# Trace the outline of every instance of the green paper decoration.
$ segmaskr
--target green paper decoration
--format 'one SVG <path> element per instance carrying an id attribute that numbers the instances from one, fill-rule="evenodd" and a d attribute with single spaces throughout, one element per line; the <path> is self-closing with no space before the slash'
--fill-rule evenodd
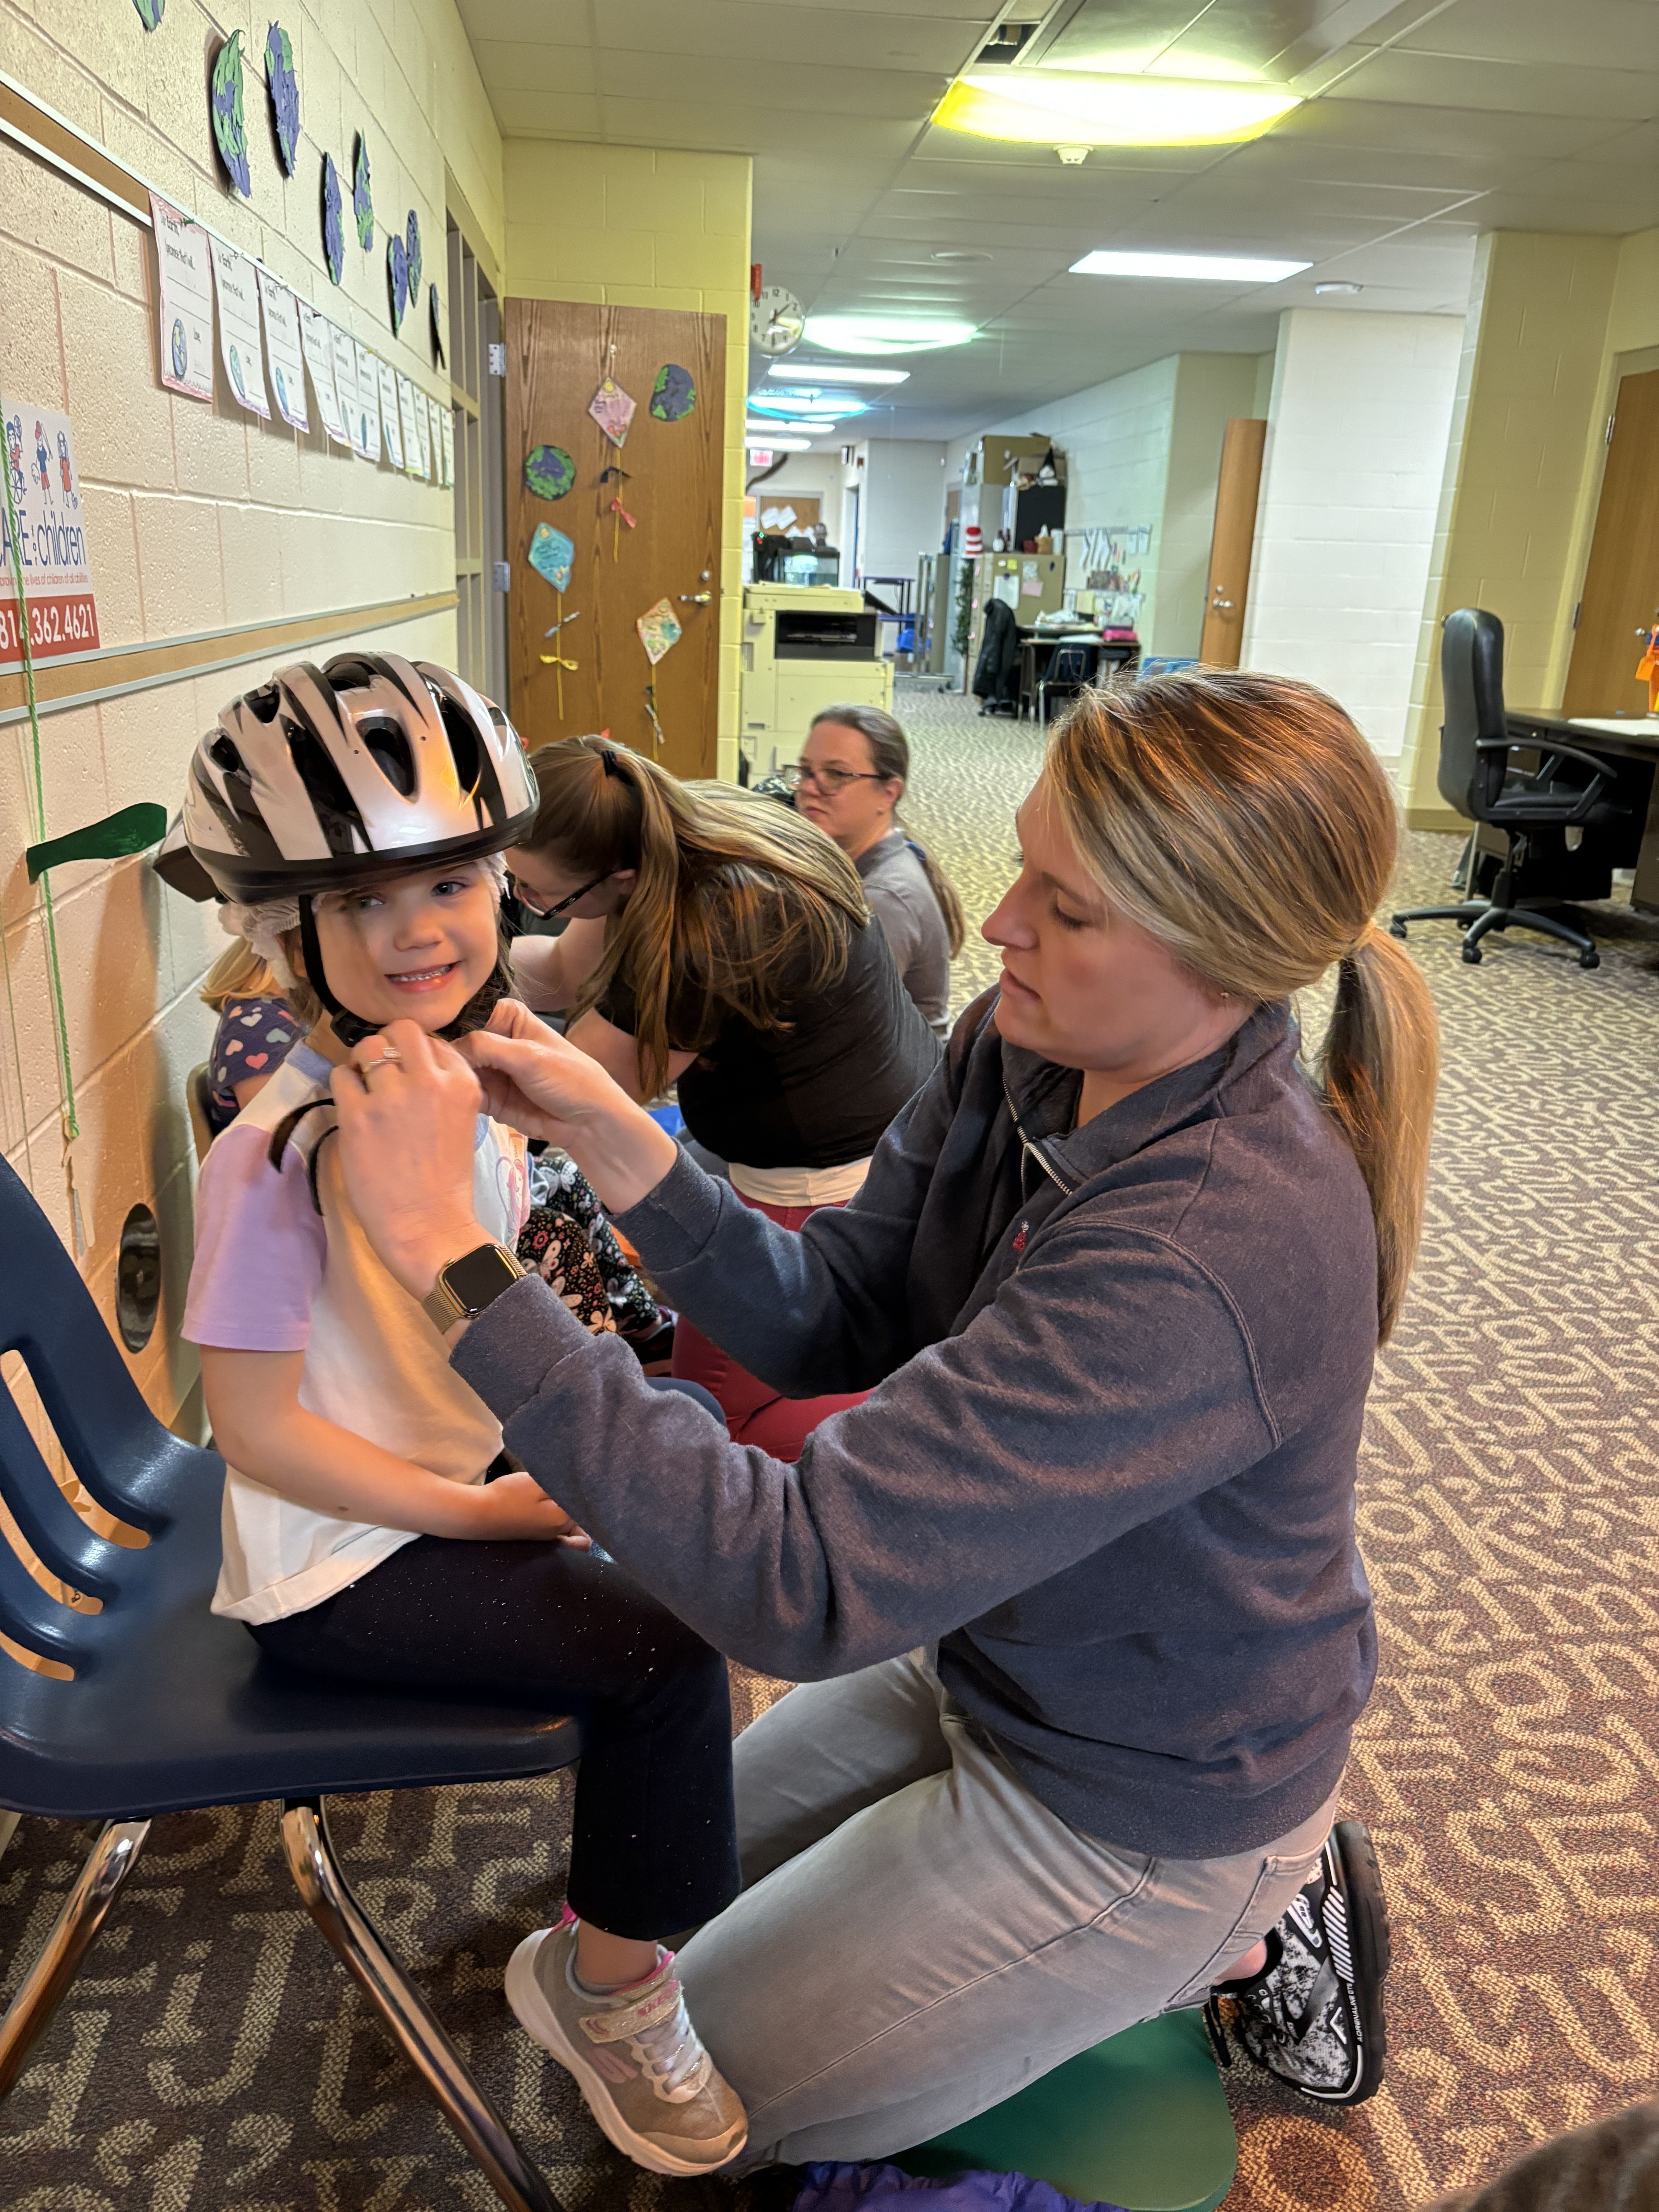
<path id="1" fill-rule="evenodd" d="M 135 8 L 147 33 L 157 29 L 164 14 L 166 0 L 134 0 Z"/>
<path id="2" fill-rule="evenodd" d="M 366 136 L 359 132 L 356 143 L 353 179 L 353 210 L 360 246 L 366 252 L 373 248 L 374 232 L 369 157 Z"/>
<path id="3" fill-rule="evenodd" d="M 210 79 L 210 121 L 216 147 L 231 185 L 243 197 L 251 197 L 251 177 L 245 108 L 241 32 L 234 31 L 222 44 L 215 60 Z"/>
<path id="4" fill-rule="evenodd" d="M 678 364 L 668 363 L 659 371 L 649 404 L 649 413 L 653 418 L 668 422 L 681 421 L 694 412 L 696 404 L 696 385 L 690 373 Z"/>
<path id="5" fill-rule="evenodd" d="M 25 854 L 28 879 L 33 884 L 46 870 L 75 860 L 125 857 L 137 854 L 160 842 L 167 834 L 167 818 L 165 808 L 155 803 L 138 803 L 81 829 L 27 848 Z"/>
<path id="6" fill-rule="evenodd" d="M 576 469 L 571 456 L 564 448 L 550 443 L 537 446 L 526 458 L 524 466 L 525 482 L 532 495 L 551 501 L 562 498 L 574 488 Z"/>
<path id="7" fill-rule="evenodd" d="M 265 50 L 268 89 L 279 155 L 285 172 L 290 178 L 295 173 L 301 131 L 299 91 L 289 33 L 274 21 L 269 27 Z"/>

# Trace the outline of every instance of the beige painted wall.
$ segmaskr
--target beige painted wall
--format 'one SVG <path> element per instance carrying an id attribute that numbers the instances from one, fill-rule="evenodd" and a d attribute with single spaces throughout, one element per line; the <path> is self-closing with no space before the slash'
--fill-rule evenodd
<path id="1" fill-rule="evenodd" d="M 747 156 L 526 139 L 505 143 L 506 290 L 513 297 L 722 313 L 727 321 L 726 452 L 724 479 L 718 726 L 720 774 L 735 778 L 738 750 L 744 408 L 747 388 L 751 163 Z"/>
<path id="2" fill-rule="evenodd" d="M 451 495 L 243 412 L 224 387 L 210 405 L 166 393 L 155 373 L 154 248 L 148 231 L 8 143 L 0 143 L 0 387 L 7 399 L 65 410 L 73 420 L 102 641 L 112 646 L 446 591 L 453 584 Z M 0 0 L 0 67 L 435 393 L 446 387 L 426 350 L 424 309 L 405 321 L 406 343 L 390 331 L 383 227 L 372 255 L 360 251 L 347 209 L 347 277 L 336 290 L 323 265 L 319 208 L 322 149 L 349 175 L 354 131 L 368 131 L 378 222 L 419 210 L 428 271 L 443 283 L 446 170 L 464 180 L 476 218 L 502 244 L 499 139 L 451 0 L 287 0 L 281 17 L 295 45 L 305 136 L 295 179 L 281 178 L 261 82 L 266 15 L 171 0 L 159 29 L 146 35 L 131 0 L 85 0 L 49 9 Z M 87 1244 L 81 1263 L 101 1309 L 112 1314 L 116 1239 L 130 1206 L 147 1200 L 162 1223 L 167 1292 L 158 1328 L 132 1370 L 156 1411 L 172 1419 L 195 1378 L 194 1356 L 176 1338 L 189 1260 L 192 1157 L 182 1082 L 210 1043 L 213 1021 L 195 992 L 223 943 L 211 914 L 164 891 L 143 860 L 72 865 L 53 872 L 70 1051 L 82 1130 L 72 1159 Z M 178 806 L 190 750 L 223 701 L 268 673 L 269 659 L 42 720 L 47 826 L 58 834 L 140 799 Z M 0 1146 L 70 1242 L 40 897 L 25 876 L 24 725 L 0 728 L 0 896 L 20 1051 L 0 1030 Z M 210 142 L 207 86 L 216 17 L 244 29 L 254 196 L 238 201 L 221 184 Z M 441 615 L 361 636 L 407 654 L 453 658 L 453 617 Z"/>
<path id="3" fill-rule="evenodd" d="M 1505 623 L 1505 696 L 1518 708 L 1548 708 L 1559 704 L 1571 656 L 1572 611 L 1582 588 L 1605 457 L 1605 426 L 1626 357 L 1659 344 L 1659 229 L 1620 239 L 1498 232 L 1480 240 L 1400 781 L 1413 827 L 1462 828 L 1435 790 L 1441 709 L 1437 661 L 1440 623 L 1456 606 L 1484 605 Z"/>

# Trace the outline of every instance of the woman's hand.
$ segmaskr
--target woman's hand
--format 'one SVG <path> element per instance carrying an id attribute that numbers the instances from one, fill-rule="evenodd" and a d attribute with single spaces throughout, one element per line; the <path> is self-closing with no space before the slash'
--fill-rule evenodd
<path id="1" fill-rule="evenodd" d="M 569 1153 L 583 1170 L 608 1212 L 623 1212 L 645 1196 L 676 1164 L 679 1147 L 592 1058 L 568 1043 L 515 1001 L 500 1001 L 488 1027 L 462 1039 L 458 1050 L 481 1083 L 487 1112 L 534 1138 L 545 1139 Z"/>
<path id="2" fill-rule="evenodd" d="M 591 1549 L 591 1540 L 526 1473 L 514 1472 L 470 1488 L 466 1494 L 465 1525 L 456 1532 L 471 1540 L 556 1540 L 574 1548 Z"/>
<path id="3" fill-rule="evenodd" d="M 477 1077 L 451 1046 L 428 1036 L 411 1020 L 398 1020 L 357 1046 L 349 1064 L 334 1069 L 330 1082 L 337 1112 L 341 1165 L 348 1193 L 374 1249 L 394 1278 L 418 1299 L 431 1292 L 441 1267 L 490 1240 L 477 1220 L 473 1198 L 473 1156 L 482 1097 Z"/>

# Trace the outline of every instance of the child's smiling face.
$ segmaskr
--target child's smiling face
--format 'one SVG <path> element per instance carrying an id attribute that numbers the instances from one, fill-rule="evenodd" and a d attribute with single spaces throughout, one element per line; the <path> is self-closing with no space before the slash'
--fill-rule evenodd
<path id="1" fill-rule="evenodd" d="M 319 896 L 313 904 L 317 935 L 330 989 L 338 1002 L 364 1020 L 380 1024 L 410 1018 L 430 1034 L 451 1024 L 489 979 L 498 957 L 498 900 L 495 884 L 481 862 L 467 861 L 398 878 L 385 884 Z"/>

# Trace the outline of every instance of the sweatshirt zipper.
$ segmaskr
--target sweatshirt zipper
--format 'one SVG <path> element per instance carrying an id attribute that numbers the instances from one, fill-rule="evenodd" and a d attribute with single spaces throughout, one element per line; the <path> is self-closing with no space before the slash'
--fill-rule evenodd
<path id="1" fill-rule="evenodd" d="M 1024 1157 L 1033 1159 L 1047 1177 L 1068 1198 L 1081 1186 L 1079 1182 L 1068 1180 L 1065 1173 L 1049 1157 L 1047 1151 L 1048 1139 L 1030 1139 L 1025 1133 L 1018 1112 L 1004 1081 L 1004 1093 L 1016 1131 L 1021 1140 Z"/>

